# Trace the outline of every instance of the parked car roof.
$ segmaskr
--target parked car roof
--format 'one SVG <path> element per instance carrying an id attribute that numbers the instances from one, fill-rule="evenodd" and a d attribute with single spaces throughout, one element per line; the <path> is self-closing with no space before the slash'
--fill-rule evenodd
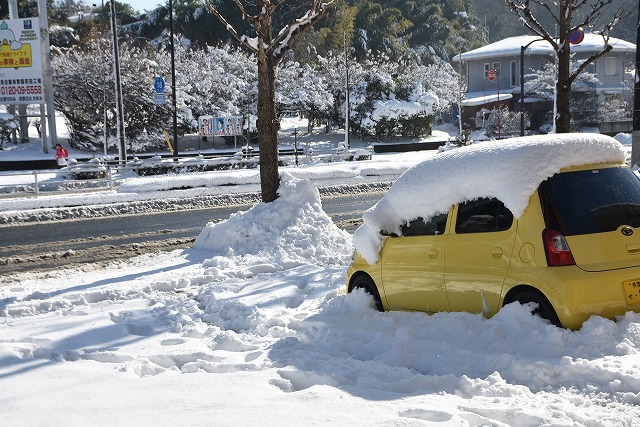
<path id="1" fill-rule="evenodd" d="M 354 233 L 354 243 L 359 253 L 370 263 L 375 263 L 384 238 L 379 231 L 400 234 L 401 225 L 420 217 L 426 220 L 437 214 L 445 213 L 455 204 L 483 197 L 497 197 L 517 217 L 521 216 L 527 206 L 530 197 L 544 180 L 568 167 L 598 163 L 625 164 L 625 154 L 620 143 L 611 137 L 598 134 L 549 134 L 478 143 L 439 153 L 407 170 L 393 185 L 382 199 L 363 214 L 364 224 Z"/>

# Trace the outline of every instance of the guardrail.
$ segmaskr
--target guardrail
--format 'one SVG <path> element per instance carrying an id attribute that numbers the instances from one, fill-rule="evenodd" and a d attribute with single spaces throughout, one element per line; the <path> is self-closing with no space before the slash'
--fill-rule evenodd
<path id="1" fill-rule="evenodd" d="M 73 193 L 108 190 L 112 192 L 120 177 L 133 173 L 140 176 L 174 173 L 203 172 L 258 167 L 259 161 L 256 153 L 251 151 L 239 152 L 232 155 L 222 156 L 207 156 L 168 158 L 159 156 L 142 159 L 135 158 L 123 164 L 116 160 L 92 159 L 86 162 L 71 161 L 67 168 L 41 170 L 0 172 L 0 199 L 5 198 L 32 196 L 37 197 L 44 193 Z M 341 150 L 328 154 L 313 154 L 311 150 L 303 155 L 303 150 L 279 150 L 279 164 L 282 166 L 295 163 L 297 167 L 299 162 L 308 164 L 339 161 L 367 160 L 371 159 L 371 150 L 362 149 L 354 150 Z M 51 179 L 52 174 L 65 179 Z"/>
<path id="2" fill-rule="evenodd" d="M 0 176 L 0 198 L 27 197 L 32 196 L 37 197 L 44 193 L 73 193 L 106 190 L 112 191 L 114 186 L 112 168 L 107 166 L 99 167 L 86 167 L 76 170 L 47 170 L 4 172 Z M 50 175 L 65 175 L 65 180 L 52 180 Z"/>

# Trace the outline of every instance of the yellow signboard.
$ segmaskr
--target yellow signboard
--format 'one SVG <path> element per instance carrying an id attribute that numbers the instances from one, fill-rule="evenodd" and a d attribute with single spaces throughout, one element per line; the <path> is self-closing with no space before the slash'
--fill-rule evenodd
<path id="1" fill-rule="evenodd" d="M 11 49 L 11 46 L 7 44 L 2 44 L 0 47 L 0 68 L 14 68 L 16 69 L 24 67 L 31 67 L 33 62 L 32 59 L 31 48 L 31 44 L 23 44 L 18 50 Z"/>
<path id="2" fill-rule="evenodd" d="M 44 86 L 40 42 L 39 21 L 37 17 L 31 18 L 0 20 L 0 104 L 25 104 L 44 103 Z"/>

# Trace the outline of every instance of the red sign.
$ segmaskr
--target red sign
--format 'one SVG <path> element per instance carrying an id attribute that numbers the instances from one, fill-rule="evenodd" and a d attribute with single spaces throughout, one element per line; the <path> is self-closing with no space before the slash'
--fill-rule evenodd
<path id="1" fill-rule="evenodd" d="M 493 81 L 497 78 L 497 74 L 495 70 L 491 69 L 487 71 L 486 77 L 488 81 Z"/>
<path id="2" fill-rule="evenodd" d="M 581 26 L 571 32 L 569 36 L 569 40 L 571 44 L 580 44 L 584 39 L 584 32 Z"/>

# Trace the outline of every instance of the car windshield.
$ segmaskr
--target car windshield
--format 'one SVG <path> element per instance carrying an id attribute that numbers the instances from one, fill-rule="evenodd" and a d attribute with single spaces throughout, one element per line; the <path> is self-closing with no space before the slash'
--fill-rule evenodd
<path id="1" fill-rule="evenodd" d="M 629 168 L 605 168 L 556 174 L 541 184 L 540 189 L 540 195 L 546 221 L 548 226 L 567 236 L 612 231 L 623 225 L 628 225 L 634 227 L 640 227 L 640 180 Z"/>

